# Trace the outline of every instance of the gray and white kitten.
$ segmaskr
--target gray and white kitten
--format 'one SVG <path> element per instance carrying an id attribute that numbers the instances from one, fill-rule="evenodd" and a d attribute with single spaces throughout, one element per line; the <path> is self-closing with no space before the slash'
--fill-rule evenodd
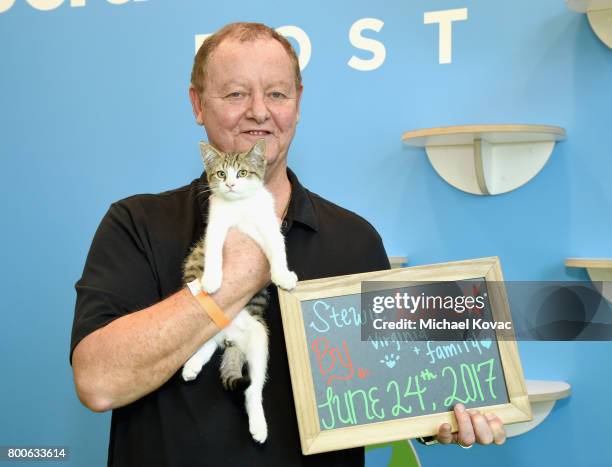
<path id="1" fill-rule="evenodd" d="M 207 293 L 214 293 L 222 285 L 222 249 L 229 229 L 234 226 L 255 240 L 266 255 L 270 264 L 272 282 L 287 290 L 295 287 L 297 280 L 296 274 L 288 269 L 284 240 L 275 213 L 274 198 L 264 185 L 265 161 L 265 139 L 260 139 L 246 153 L 224 153 L 205 143 L 200 143 L 201 154 L 205 167 L 210 190 L 208 224 L 204 235 L 193 247 L 183 265 L 183 279 L 185 283 L 200 279 L 202 287 Z M 268 353 L 268 330 L 263 317 L 269 298 L 267 290 L 263 289 L 253 297 L 229 325 L 204 344 L 185 364 L 182 371 L 182 378 L 187 381 L 194 380 L 218 347 L 224 349 L 220 370 L 223 386 L 232 389 L 247 381 L 249 385 L 245 391 L 245 405 L 249 420 L 249 431 L 256 442 L 263 443 L 267 437 L 267 427 L 262 402 L 262 393 L 267 371 Z M 248 381 L 242 376 L 242 368 L 246 362 L 248 369 Z"/>

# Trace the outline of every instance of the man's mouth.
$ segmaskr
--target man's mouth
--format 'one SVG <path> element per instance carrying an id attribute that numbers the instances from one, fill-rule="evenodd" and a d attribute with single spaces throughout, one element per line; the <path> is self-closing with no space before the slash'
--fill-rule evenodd
<path id="1" fill-rule="evenodd" d="M 252 136 L 266 136 L 270 134 L 271 134 L 271 132 L 264 130 L 251 130 L 249 131 L 243 132 Z"/>

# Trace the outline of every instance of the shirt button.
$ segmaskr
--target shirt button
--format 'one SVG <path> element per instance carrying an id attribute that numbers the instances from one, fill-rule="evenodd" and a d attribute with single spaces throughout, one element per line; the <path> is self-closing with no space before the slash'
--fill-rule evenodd
<path id="1" fill-rule="evenodd" d="M 288 223 L 286 220 L 283 220 L 281 226 L 281 228 L 284 232 L 287 229 Z"/>

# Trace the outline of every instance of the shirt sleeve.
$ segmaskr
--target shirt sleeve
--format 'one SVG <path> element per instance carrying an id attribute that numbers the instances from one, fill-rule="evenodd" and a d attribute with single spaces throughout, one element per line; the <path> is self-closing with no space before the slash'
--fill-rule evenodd
<path id="1" fill-rule="evenodd" d="M 388 257 L 381 237 L 377 230 L 368 221 L 358 215 L 359 229 L 355 228 L 351 229 L 353 233 L 350 237 L 347 235 L 354 243 L 350 250 L 354 260 L 359 263 L 358 272 L 371 272 L 391 269 L 390 261 Z M 360 252 L 357 256 L 354 252 Z"/>
<path id="2" fill-rule="evenodd" d="M 384 270 L 391 269 L 391 265 L 388 256 L 384 247 L 382 239 L 376 231 L 376 238 L 375 247 L 373 253 L 373 262 L 376 266 L 374 270 Z"/>
<path id="3" fill-rule="evenodd" d="M 390 262 L 384 247 L 382 239 L 376 230 L 370 225 L 373 232 L 372 240 L 371 240 L 368 258 L 368 263 L 367 267 L 368 271 L 386 270 L 391 269 Z"/>
<path id="4" fill-rule="evenodd" d="M 135 199 L 130 202 L 118 202 L 111 205 L 101 222 L 95 234 L 87 257 L 82 276 L 75 284 L 76 294 L 75 312 L 72 330 L 69 360 L 71 365 L 74 348 L 84 337 L 114 320 L 134 311 L 148 307 L 161 299 L 152 254 L 151 241 L 149 237 L 144 213 Z"/>

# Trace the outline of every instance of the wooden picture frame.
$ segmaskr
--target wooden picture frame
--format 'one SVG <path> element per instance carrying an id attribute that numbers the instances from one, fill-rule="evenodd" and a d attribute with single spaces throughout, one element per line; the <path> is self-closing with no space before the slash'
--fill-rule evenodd
<path id="1" fill-rule="evenodd" d="M 441 423 L 449 423 L 457 431 L 457 423 L 452 411 L 325 430 L 321 430 L 304 320 L 301 305 L 302 301 L 348 295 L 361 294 L 361 281 L 421 281 L 425 282 L 456 281 L 483 278 L 487 282 L 504 283 L 499 258 L 489 257 L 477 259 L 365 273 L 299 282 L 296 288 L 290 292 L 279 289 L 279 298 L 302 451 L 305 455 L 436 434 Z M 509 402 L 502 404 L 481 407 L 488 412 L 494 412 L 505 424 L 531 420 L 531 410 L 516 342 L 513 334 L 508 339 L 508 331 L 504 331 L 504 339 L 497 341 Z M 495 321 L 512 321 L 505 287 L 492 287 L 489 296 L 489 302 Z"/>

